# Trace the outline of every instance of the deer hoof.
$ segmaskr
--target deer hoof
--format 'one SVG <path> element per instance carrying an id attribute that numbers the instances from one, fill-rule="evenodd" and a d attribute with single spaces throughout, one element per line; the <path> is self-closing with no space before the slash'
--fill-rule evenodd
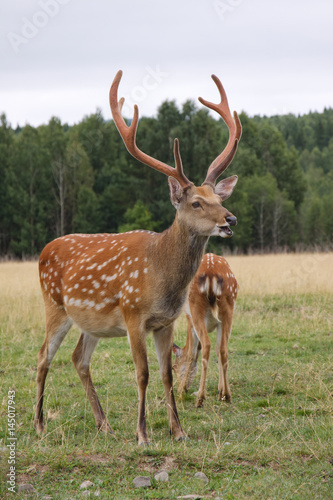
<path id="1" fill-rule="evenodd" d="M 229 403 L 231 402 L 231 396 L 229 395 L 220 395 L 219 400 L 222 401 Z"/>
<path id="2" fill-rule="evenodd" d="M 43 435 L 45 429 L 44 426 L 43 422 L 39 421 L 40 420 L 35 420 L 34 423 L 34 427 L 36 431 L 36 432 L 39 436 Z"/>
<path id="3" fill-rule="evenodd" d="M 203 406 L 204 398 L 198 398 L 195 404 L 195 405 L 197 408 L 201 408 Z"/>
<path id="4" fill-rule="evenodd" d="M 109 423 L 105 420 L 99 425 L 97 425 L 98 430 L 106 434 L 114 434 L 114 432 Z"/>
<path id="5" fill-rule="evenodd" d="M 138 445 L 142 447 L 149 447 L 151 445 L 150 441 L 141 441 L 143 442 L 138 442 Z"/>
<path id="6" fill-rule="evenodd" d="M 136 439 L 138 443 L 139 446 L 146 447 L 147 445 L 147 448 L 151 444 L 147 436 L 148 435 L 139 435 L 137 432 L 136 437 Z"/>
<path id="7" fill-rule="evenodd" d="M 176 439 L 177 442 L 181 442 L 190 441 L 190 439 L 185 435 L 183 436 L 182 436 Z"/>

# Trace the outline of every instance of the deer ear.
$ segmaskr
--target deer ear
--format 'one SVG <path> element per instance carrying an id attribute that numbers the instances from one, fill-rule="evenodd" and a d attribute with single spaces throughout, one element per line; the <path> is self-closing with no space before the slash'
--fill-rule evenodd
<path id="1" fill-rule="evenodd" d="M 238 180 L 238 176 L 234 174 L 234 176 L 229 177 L 219 182 L 215 187 L 215 193 L 221 197 L 222 201 L 224 201 L 230 197 L 235 187 Z"/>
<path id="2" fill-rule="evenodd" d="M 168 177 L 168 181 L 169 185 L 171 202 L 172 202 L 173 206 L 177 209 L 179 208 L 181 200 L 183 196 L 184 191 L 180 184 L 176 179 L 172 177 Z"/>

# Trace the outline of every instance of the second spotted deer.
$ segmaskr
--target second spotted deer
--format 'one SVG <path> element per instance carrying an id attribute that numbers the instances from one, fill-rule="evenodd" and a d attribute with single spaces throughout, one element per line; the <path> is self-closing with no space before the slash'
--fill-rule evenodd
<path id="1" fill-rule="evenodd" d="M 191 284 L 187 308 L 187 317 L 188 327 L 186 343 L 183 349 L 174 344 L 173 349 L 176 356 L 174 367 L 179 380 L 178 389 L 179 394 L 188 390 L 195 377 L 200 349 L 202 353 L 202 368 L 199 389 L 196 402 L 196 407 L 201 407 L 206 396 L 206 383 L 208 363 L 210 355 L 211 343 L 208 334 L 217 329 L 216 346 L 216 354 L 218 359 L 219 371 L 218 393 L 220 400 L 231 401 L 231 393 L 228 378 L 228 342 L 231 332 L 234 308 L 238 290 L 238 283 L 226 260 L 222 257 L 209 253 L 202 258 L 201 264 Z"/>

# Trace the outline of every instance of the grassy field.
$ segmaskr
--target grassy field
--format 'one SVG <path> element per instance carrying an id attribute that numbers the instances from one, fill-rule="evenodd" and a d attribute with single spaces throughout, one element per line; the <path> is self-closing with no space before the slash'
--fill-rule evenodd
<path id="1" fill-rule="evenodd" d="M 42 438 L 37 438 L 32 425 L 35 400 L 37 353 L 44 338 L 44 312 L 39 288 L 36 263 L 0 263 L 1 395 L 0 422 L 1 480 L 0 498 L 10 498 L 14 495 L 7 490 L 10 428 L 7 423 L 7 391 L 15 389 L 16 423 L 15 434 L 16 484 L 29 483 L 37 490 L 38 498 L 67 499 L 83 498 L 80 483 L 87 479 L 95 483 L 90 489 L 91 498 L 99 490 L 101 499 L 172 499 L 192 494 L 198 498 L 249 499 L 333 499 L 332 395 L 333 389 L 332 341 L 333 334 L 333 254 L 303 254 L 242 257 L 232 257 L 228 259 L 240 285 L 232 335 L 229 345 L 229 373 L 233 400 L 231 404 L 217 402 L 218 367 L 212 350 L 207 383 L 208 397 L 202 409 L 194 408 L 195 397 L 191 392 L 177 402 L 182 424 L 190 439 L 182 443 L 175 442 L 169 437 L 164 396 L 152 340 L 148 337 L 150 368 L 147 417 L 151 446 L 143 448 L 136 445 L 137 394 L 133 364 L 127 339 L 101 340 L 93 357 L 92 375 L 115 436 L 107 436 L 96 431 L 93 416 L 71 359 L 79 331 L 72 329 L 54 359 L 47 381 L 45 402 L 46 432 Z M 137 475 L 151 476 L 152 486 L 146 489 L 135 489 L 132 482 Z M 180 317 L 176 331 L 176 342 L 182 346 L 185 341 L 185 320 Z M 154 474 L 164 468 L 169 472 L 169 483 L 155 482 Z M 208 477 L 208 484 L 193 476 L 200 470 Z M 198 387 L 199 373 L 192 387 L 194 392 Z"/>

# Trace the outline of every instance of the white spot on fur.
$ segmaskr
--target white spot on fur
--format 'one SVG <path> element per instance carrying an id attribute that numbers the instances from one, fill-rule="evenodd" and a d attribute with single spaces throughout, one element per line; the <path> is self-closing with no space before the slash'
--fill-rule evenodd
<path id="1" fill-rule="evenodd" d="M 97 311 L 98 311 L 106 306 L 105 305 L 104 303 L 98 303 L 100 304 L 96 304 L 95 309 Z"/>
<path id="2" fill-rule="evenodd" d="M 97 263 L 94 263 L 88 267 L 87 266 L 87 270 L 91 270 L 95 268 L 97 265 Z"/>
<path id="3" fill-rule="evenodd" d="M 85 299 L 83 302 L 83 306 L 84 306 L 88 309 L 90 309 L 94 307 L 95 306 L 95 302 L 93 301 L 88 300 L 90 299 Z"/>
<path id="4" fill-rule="evenodd" d="M 106 283 L 107 283 L 116 279 L 118 275 L 116 272 L 115 274 L 111 276 L 107 276 L 105 279 Z"/>

